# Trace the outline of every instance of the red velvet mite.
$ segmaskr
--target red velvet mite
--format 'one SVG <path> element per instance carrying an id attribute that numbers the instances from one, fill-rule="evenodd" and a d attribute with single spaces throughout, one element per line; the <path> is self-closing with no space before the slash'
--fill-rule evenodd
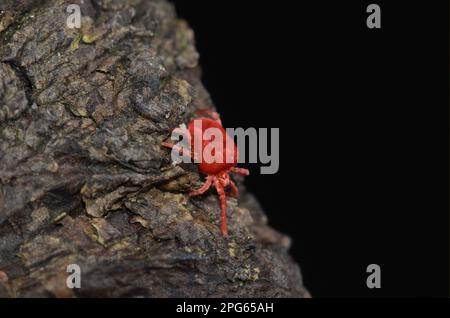
<path id="1" fill-rule="evenodd" d="M 244 176 L 248 176 L 250 172 L 246 169 L 236 167 L 238 156 L 238 151 L 233 139 L 227 133 L 223 127 L 218 113 L 207 110 L 198 110 L 196 114 L 209 116 L 212 118 L 202 117 L 194 119 L 188 124 L 187 131 L 177 128 L 180 133 L 187 138 L 191 145 L 191 149 L 194 149 L 190 154 L 182 154 L 198 160 L 198 167 L 199 171 L 207 176 L 204 184 L 199 188 L 189 193 L 189 196 L 197 196 L 203 194 L 213 185 L 216 189 L 220 199 L 221 213 L 221 233 L 228 236 L 227 217 L 227 205 L 226 196 L 238 197 L 238 189 L 236 185 L 230 178 L 229 173 L 234 172 Z M 214 161 L 206 162 L 203 157 L 203 152 L 205 148 L 212 143 L 221 143 L 221 140 L 204 140 L 204 132 L 209 128 L 215 128 L 221 132 L 223 145 L 216 148 L 225 150 L 220 154 L 212 154 L 222 158 L 221 162 Z M 201 154 L 195 153 L 195 143 L 201 144 Z M 170 143 L 163 143 L 162 145 L 169 148 L 179 148 L 175 145 Z M 198 125 L 201 120 L 201 131 L 196 131 L 196 122 Z M 224 192 L 226 187 L 231 188 L 229 193 Z M 179 149 L 180 153 L 183 150 Z"/>

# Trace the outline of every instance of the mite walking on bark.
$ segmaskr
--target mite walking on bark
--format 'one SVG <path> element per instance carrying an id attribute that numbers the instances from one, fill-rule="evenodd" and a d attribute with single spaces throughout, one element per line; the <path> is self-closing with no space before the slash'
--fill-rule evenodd
<path id="1" fill-rule="evenodd" d="M 207 176 L 204 184 L 199 188 L 189 193 L 189 196 L 196 196 L 201 195 L 207 191 L 211 186 L 215 187 L 220 198 L 221 214 L 221 232 L 224 236 L 228 235 L 227 216 L 227 205 L 226 196 L 238 197 L 238 189 L 235 183 L 230 178 L 229 173 L 234 172 L 244 176 L 248 176 L 250 172 L 246 169 L 236 167 L 238 156 L 238 151 L 233 139 L 229 136 L 223 127 L 218 113 L 207 110 L 198 110 L 195 114 L 202 115 L 206 115 L 212 118 L 202 117 L 194 119 L 188 124 L 187 129 L 178 128 L 174 130 L 186 138 L 191 150 L 188 154 L 186 149 L 182 148 L 177 145 L 169 143 L 163 143 L 162 145 L 180 153 L 184 156 L 192 157 L 198 164 L 199 171 Z M 218 137 L 216 134 L 214 139 L 210 138 L 205 138 L 205 132 L 210 129 L 220 133 Z M 211 149 L 212 160 L 204 157 L 205 148 Z M 230 192 L 226 193 L 225 188 L 229 186 Z M 200 149 L 197 149 L 196 145 L 200 145 Z"/>

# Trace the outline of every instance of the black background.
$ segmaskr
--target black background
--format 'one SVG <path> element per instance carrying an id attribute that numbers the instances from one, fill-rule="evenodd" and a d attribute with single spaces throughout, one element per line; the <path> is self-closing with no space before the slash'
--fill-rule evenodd
<path id="1" fill-rule="evenodd" d="M 314 297 L 345 296 L 448 296 L 449 272 L 448 164 L 449 71 L 448 30 L 448 1 L 376 1 L 382 8 L 382 29 L 368 29 L 366 25 L 366 6 L 372 2 L 358 1 L 320 1 L 308 3 L 298 1 L 231 1 L 174 0 L 179 15 L 188 21 L 195 32 L 203 73 L 203 80 L 221 114 L 225 127 L 280 127 L 280 171 L 274 175 L 260 175 L 258 166 L 250 166 L 252 175 L 246 179 L 247 187 L 258 197 L 269 217 L 270 224 L 293 238 L 292 255 L 301 266 L 305 283 Z M 366 266 L 373 263 L 381 265 L 381 289 L 369 290 L 366 286 Z"/>

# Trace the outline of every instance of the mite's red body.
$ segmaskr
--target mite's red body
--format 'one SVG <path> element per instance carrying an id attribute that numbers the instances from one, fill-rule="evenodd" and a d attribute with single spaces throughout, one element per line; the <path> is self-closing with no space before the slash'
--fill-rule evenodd
<path id="1" fill-rule="evenodd" d="M 187 131 L 177 130 L 190 141 L 192 152 L 189 154 L 183 153 L 183 155 L 187 155 L 199 161 L 198 166 L 199 171 L 207 175 L 206 181 L 200 188 L 189 193 L 190 197 L 204 194 L 213 184 L 216 189 L 220 199 L 221 211 L 221 231 L 223 235 L 228 235 L 227 218 L 227 205 L 225 188 L 230 187 L 229 196 L 238 197 L 238 189 L 234 182 L 230 179 L 229 172 L 235 172 L 244 176 L 249 175 L 249 170 L 235 167 L 238 157 L 238 151 L 233 139 L 228 135 L 222 125 L 218 114 L 207 110 L 201 110 L 196 113 L 210 115 L 212 119 L 203 117 L 192 120 L 188 125 Z M 210 139 L 204 138 L 204 132 L 209 128 L 215 128 L 222 138 L 216 139 Z M 217 146 L 212 153 L 215 158 L 219 158 L 222 160 L 206 160 L 203 156 L 205 147 Z M 163 143 L 164 147 L 175 148 L 175 145 L 168 143 Z M 201 153 L 196 152 L 196 143 L 200 145 Z M 222 148 L 222 153 L 215 153 L 215 151 L 220 151 Z"/>

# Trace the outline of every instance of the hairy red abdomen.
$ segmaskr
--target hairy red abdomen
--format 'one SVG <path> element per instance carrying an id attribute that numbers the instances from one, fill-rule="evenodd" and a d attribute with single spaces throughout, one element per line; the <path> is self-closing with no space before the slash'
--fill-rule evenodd
<path id="1" fill-rule="evenodd" d="M 233 140 L 219 122 L 206 118 L 200 118 L 191 121 L 188 126 L 191 137 L 191 147 L 195 152 L 195 139 L 201 146 L 201 154 L 197 154 L 201 161 L 198 165 L 199 170 L 203 173 L 208 174 L 217 174 L 223 171 L 225 171 L 236 165 L 238 157 L 237 148 Z M 205 131 L 210 128 L 215 128 L 221 137 L 217 141 L 212 135 L 209 139 L 205 134 Z M 213 154 L 212 162 L 208 162 L 204 155 L 205 149 L 207 146 L 206 152 Z M 201 122 L 201 130 L 198 128 Z"/>

